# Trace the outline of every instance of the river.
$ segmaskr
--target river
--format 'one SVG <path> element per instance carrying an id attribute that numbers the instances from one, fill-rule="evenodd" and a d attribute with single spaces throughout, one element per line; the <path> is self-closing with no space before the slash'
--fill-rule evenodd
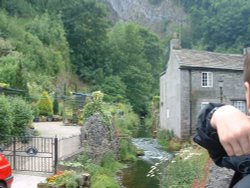
<path id="1" fill-rule="evenodd" d="M 144 156 L 139 157 L 139 159 L 134 163 L 133 163 L 127 168 L 123 170 L 122 181 L 124 188 L 159 188 L 159 180 L 157 176 L 151 177 L 147 176 L 152 166 L 156 163 L 163 159 L 167 159 L 172 158 L 170 154 L 162 150 L 160 146 L 155 139 L 143 138 L 136 138 L 132 140 L 133 144 L 139 149 L 143 149 L 145 154 Z"/>

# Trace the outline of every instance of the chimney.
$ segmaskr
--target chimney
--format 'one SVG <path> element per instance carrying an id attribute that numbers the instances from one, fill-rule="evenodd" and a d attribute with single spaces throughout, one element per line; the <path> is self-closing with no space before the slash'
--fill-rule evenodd
<path id="1" fill-rule="evenodd" d="M 173 39 L 171 39 L 170 44 L 170 49 L 173 50 L 173 49 L 176 50 L 181 49 L 181 43 L 179 39 L 178 38 L 176 33 L 173 34 Z"/>

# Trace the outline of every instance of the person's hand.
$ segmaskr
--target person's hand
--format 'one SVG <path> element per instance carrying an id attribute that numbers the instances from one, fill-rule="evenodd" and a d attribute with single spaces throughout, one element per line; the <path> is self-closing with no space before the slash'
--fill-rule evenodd
<path id="1" fill-rule="evenodd" d="M 232 106 L 227 105 L 221 107 L 215 111 L 212 117 L 211 122 L 212 127 L 216 129 L 221 143 L 228 155 L 229 156 L 237 156 L 246 155 L 250 154 L 250 121 L 247 115 L 246 115 L 239 110 Z"/>

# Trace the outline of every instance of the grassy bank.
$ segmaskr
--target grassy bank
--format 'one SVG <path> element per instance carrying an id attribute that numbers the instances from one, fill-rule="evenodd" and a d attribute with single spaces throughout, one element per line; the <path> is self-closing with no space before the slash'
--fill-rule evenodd
<path id="1" fill-rule="evenodd" d="M 206 151 L 206 150 L 199 148 L 201 147 L 194 146 L 190 146 L 180 150 L 179 152 L 175 154 L 175 157 L 167 164 L 166 162 L 164 165 L 162 175 L 160 182 L 160 187 L 163 188 L 192 188 L 194 184 L 197 184 L 197 182 L 202 182 L 206 181 L 206 177 L 207 173 L 206 172 L 207 166 L 209 159 L 209 157 Z"/>

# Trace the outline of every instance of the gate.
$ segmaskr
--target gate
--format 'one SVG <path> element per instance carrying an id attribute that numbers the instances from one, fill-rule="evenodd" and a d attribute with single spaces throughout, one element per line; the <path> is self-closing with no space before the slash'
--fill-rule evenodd
<path id="1" fill-rule="evenodd" d="M 22 171 L 40 172 L 51 173 L 56 172 L 56 168 L 58 159 L 57 155 L 58 145 L 58 138 L 32 137 L 20 137 L 4 136 L 0 136 L 0 152 L 4 154 L 9 161 L 11 165 L 13 170 Z"/>

